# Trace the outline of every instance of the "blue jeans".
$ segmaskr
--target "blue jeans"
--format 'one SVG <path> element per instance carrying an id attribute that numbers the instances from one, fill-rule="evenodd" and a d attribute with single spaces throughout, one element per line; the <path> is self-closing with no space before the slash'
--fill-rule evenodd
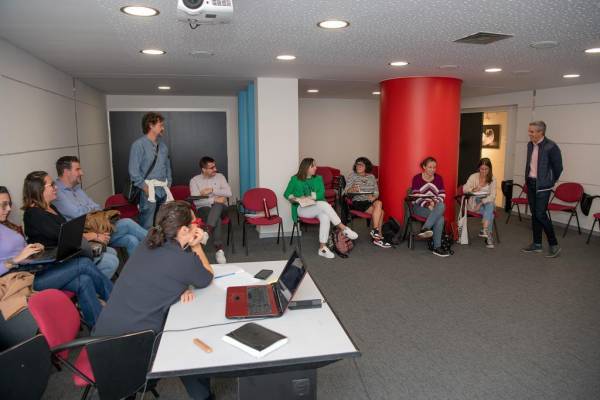
<path id="1" fill-rule="evenodd" d="M 145 229 L 150 229 L 154 224 L 154 220 L 156 211 L 166 200 L 166 195 L 162 188 L 157 188 L 155 198 L 156 202 L 154 203 L 148 201 L 147 195 L 143 192 L 141 193 L 139 207 L 139 224 Z M 159 197 L 159 193 L 162 193 L 162 197 Z"/>
<path id="2" fill-rule="evenodd" d="M 105 252 L 99 257 L 97 257 L 92 261 L 96 264 L 96 268 L 110 280 L 119 266 L 119 259 L 115 250 L 111 247 L 107 247 Z"/>
<path id="3" fill-rule="evenodd" d="M 84 257 L 77 257 L 62 263 L 52 264 L 46 270 L 36 273 L 33 285 L 34 290 L 39 291 L 50 288 L 75 292 L 85 322 L 88 326 L 93 327 L 102 310 L 102 306 L 98 300 L 98 295 L 102 300 L 107 300 L 112 290 L 113 286 L 109 279 L 99 272 L 91 259 Z"/>
<path id="4" fill-rule="evenodd" d="M 479 211 L 482 215 L 482 220 L 488 222 L 488 231 L 491 233 L 493 230 L 494 213 L 495 207 L 495 202 L 490 202 L 488 203 L 482 203 Z M 476 198 L 475 201 L 477 205 L 482 202 L 482 198 Z"/>
<path id="5" fill-rule="evenodd" d="M 423 226 L 424 229 L 433 229 L 433 240 L 434 248 L 438 248 L 441 246 L 441 242 L 444 226 L 444 219 L 445 205 L 442 203 L 437 203 L 432 211 L 428 208 L 415 205 L 414 210 L 415 214 L 422 217 L 427 218 Z"/>
<path id="6" fill-rule="evenodd" d="M 112 234 L 109 243 L 109 245 L 116 247 L 126 247 L 129 256 L 131 256 L 137 247 L 145 238 L 147 234 L 147 230 L 143 228 L 133 220 L 128 218 L 122 218 L 124 219 L 119 219 L 115 225 L 116 230 Z"/>

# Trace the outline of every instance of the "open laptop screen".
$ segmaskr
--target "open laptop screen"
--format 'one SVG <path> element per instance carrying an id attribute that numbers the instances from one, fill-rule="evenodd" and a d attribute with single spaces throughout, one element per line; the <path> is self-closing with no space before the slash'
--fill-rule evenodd
<path id="1" fill-rule="evenodd" d="M 282 312 L 287 308 L 288 303 L 296 291 L 306 273 L 306 269 L 303 260 L 295 251 L 292 256 L 288 261 L 277 283 L 277 290 L 279 293 L 279 299 Z"/>

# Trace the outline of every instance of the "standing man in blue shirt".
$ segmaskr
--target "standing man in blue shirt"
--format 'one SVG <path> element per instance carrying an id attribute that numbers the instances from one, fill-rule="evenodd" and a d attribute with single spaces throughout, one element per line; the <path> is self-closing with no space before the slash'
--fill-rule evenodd
<path id="1" fill-rule="evenodd" d="M 142 117 L 142 125 L 144 136 L 135 141 L 131 147 L 128 167 L 130 178 L 135 186 L 143 190 L 140 197 L 139 208 L 140 212 L 139 219 L 141 226 L 148 230 L 153 224 L 156 211 L 167 199 L 168 188 L 172 182 L 172 175 L 167 145 L 160 139 L 164 133 L 164 118 L 161 114 L 154 112 L 149 112 Z M 150 171 L 155 155 L 156 162 Z"/>
<path id="2" fill-rule="evenodd" d="M 79 216 L 92 212 L 102 210 L 102 208 L 96 203 L 85 193 L 81 187 L 81 178 L 84 174 L 78 158 L 74 156 L 65 156 L 58 159 L 56 163 L 56 168 L 58 176 L 56 180 L 57 197 L 53 204 L 66 219 L 70 220 Z M 117 221 L 115 225 L 115 231 L 109 235 L 100 235 L 102 240 L 113 246 L 126 248 L 129 255 L 131 256 L 138 245 L 146 238 L 147 231 L 130 218 L 122 218 Z"/>

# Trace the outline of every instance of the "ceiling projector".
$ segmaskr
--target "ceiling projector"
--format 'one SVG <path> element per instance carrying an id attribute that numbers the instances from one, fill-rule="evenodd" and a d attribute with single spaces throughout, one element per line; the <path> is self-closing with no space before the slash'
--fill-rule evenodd
<path id="1" fill-rule="evenodd" d="M 198 25 L 211 24 L 224 24 L 231 21 L 233 13 L 233 0 L 178 0 L 177 5 L 177 20 L 184 22 L 189 23 L 191 27 L 195 29 Z"/>

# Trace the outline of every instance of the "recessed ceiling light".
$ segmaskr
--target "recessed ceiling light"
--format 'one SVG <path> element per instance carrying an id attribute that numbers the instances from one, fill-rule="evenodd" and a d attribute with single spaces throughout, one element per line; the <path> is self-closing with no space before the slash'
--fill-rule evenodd
<path id="1" fill-rule="evenodd" d="M 162 55 L 166 54 L 166 52 L 162 50 L 158 49 L 146 49 L 139 51 L 143 54 L 148 55 Z"/>
<path id="2" fill-rule="evenodd" d="M 547 49 L 554 48 L 558 46 L 558 42 L 554 41 L 539 41 L 537 42 L 533 42 L 528 45 L 531 47 L 537 49 Z"/>
<path id="3" fill-rule="evenodd" d="M 600 48 L 589 48 L 591 49 L 587 49 L 586 48 L 585 53 L 592 54 L 600 54 Z"/>
<path id="4" fill-rule="evenodd" d="M 409 64 L 408 62 L 404 61 L 394 61 L 389 63 L 390 66 L 405 66 Z"/>
<path id="5" fill-rule="evenodd" d="M 308 89 L 307 92 L 310 93 L 317 93 L 320 91 L 317 89 Z"/>
<path id="6" fill-rule="evenodd" d="M 373 91 L 372 94 L 375 95 L 379 95 L 382 93 L 379 91 Z"/>
<path id="7" fill-rule="evenodd" d="M 297 59 L 296 58 L 296 56 L 292 55 L 278 55 L 276 58 L 279 60 L 285 61 L 289 61 Z"/>
<path id="8" fill-rule="evenodd" d="M 442 65 L 438 67 L 441 69 L 457 69 L 458 67 L 457 65 L 451 64 L 446 64 L 448 65 Z"/>
<path id="9" fill-rule="evenodd" d="M 494 67 L 490 67 L 492 68 L 487 68 L 486 67 L 485 72 L 492 73 L 501 72 L 502 70 L 502 68 Z"/>
<path id="10" fill-rule="evenodd" d="M 570 79 L 575 78 L 579 78 L 580 76 L 580 74 L 565 74 L 564 73 L 563 78 Z"/>
<path id="11" fill-rule="evenodd" d="M 120 11 L 128 15 L 134 16 L 145 17 L 155 16 L 159 14 L 158 10 L 150 7 L 142 6 L 125 6 L 120 8 Z"/>
<path id="12" fill-rule="evenodd" d="M 158 86 L 158 89 L 161 90 L 170 90 L 171 88 L 170 86 L 162 85 L 163 86 Z"/>
<path id="13" fill-rule="evenodd" d="M 319 22 L 317 25 L 318 27 L 326 29 L 339 29 L 344 28 L 349 26 L 349 22 L 342 20 L 330 19 L 332 20 L 327 20 Z"/>

